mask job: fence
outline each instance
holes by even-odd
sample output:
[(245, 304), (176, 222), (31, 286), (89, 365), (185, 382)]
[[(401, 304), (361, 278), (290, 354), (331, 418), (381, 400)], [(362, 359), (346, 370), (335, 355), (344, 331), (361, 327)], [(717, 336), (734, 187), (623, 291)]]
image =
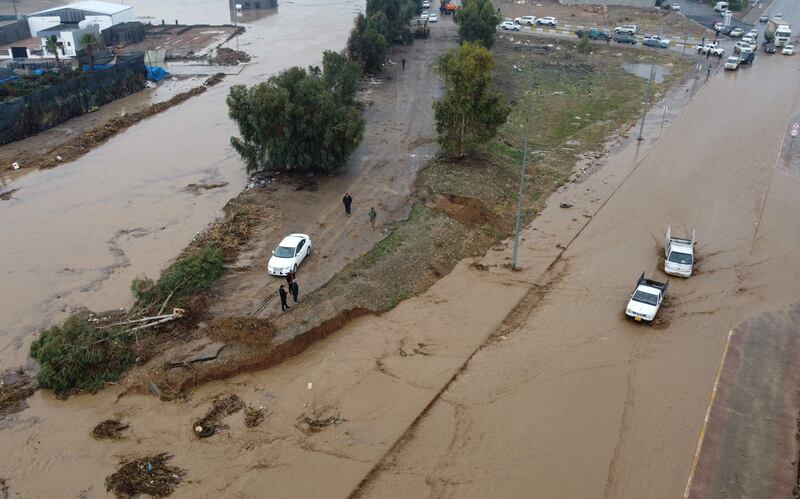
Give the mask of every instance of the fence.
[(115, 65), (109, 69), (86, 74), (18, 98), (0, 102), (0, 145), (20, 139), (50, 128), (76, 116), (86, 113), (96, 106), (99, 106), (135, 92), (143, 88), (146, 70), (143, 61), (143, 54), (120, 58)]

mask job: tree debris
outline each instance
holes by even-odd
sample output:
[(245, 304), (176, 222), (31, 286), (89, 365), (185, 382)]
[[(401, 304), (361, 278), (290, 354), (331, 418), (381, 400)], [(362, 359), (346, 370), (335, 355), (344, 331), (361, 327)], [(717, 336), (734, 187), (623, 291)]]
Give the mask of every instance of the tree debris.
[(7, 370), (0, 373), (0, 416), (2, 416), (25, 408), (25, 399), (34, 393), (38, 388), (38, 384), (34, 378), (25, 374), (21, 371), (15, 371)]
[(217, 398), (212, 401), (212, 406), (204, 417), (194, 423), (193, 428), (196, 435), (201, 438), (207, 437), (213, 434), (220, 421), (225, 417), (235, 413), (245, 408), (245, 404), (235, 393), (221, 398)]
[(128, 498), (144, 494), (156, 497), (165, 497), (172, 494), (185, 475), (185, 471), (180, 468), (165, 464), (172, 456), (165, 453), (133, 460), (122, 464), (118, 471), (106, 478), (106, 491), (113, 491), (118, 498)]
[(301, 416), (298, 420), (297, 428), (306, 434), (317, 433), (332, 425), (338, 425), (346, 421), (346, 420), (337, 415), (324, 418), (314, 418), (307, 416)]
[(117, 440), (122, 438), (122, 432), (130, 426), (122, 423), (119, 419), (108, 419), (96, 425), (92, 432), (93, 436), (98, 439), (113, 439)]
[(265, 411), (263, 407), (257, 408), (251, 406), (245, 407), (245, 425), (250, 428), (258, 426), (264, 420), (265, 416)]

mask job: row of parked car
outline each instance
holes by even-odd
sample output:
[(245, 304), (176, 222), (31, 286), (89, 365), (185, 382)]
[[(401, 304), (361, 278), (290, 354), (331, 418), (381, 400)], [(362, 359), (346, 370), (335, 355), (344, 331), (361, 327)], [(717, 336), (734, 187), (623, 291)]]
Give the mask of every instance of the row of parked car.
[[(638, 31), (638, 26), (634, 25), (624, 25), (614, 29), (614, 35), (602, 30), (596, 28), (592, 28), (587, 30), (578, 30), (574, 33), (580, 38), (585, 36), (591, 40), (599, 40), (606, 41), (613, 40), (618, 43), (624, 43), (634, 45), (638, 43), (638, 39), (634, 36)], [(671, 42), (669, 39), (656, 35), (645, 35), (641, 43), (646, 46), (661, 48), (668, 48)]]
[(515, 18), (513, 22), (514, 24), (531, 26), (535, 25), (540, 26), (548, 26), (555, 27), (558, 25), (558, 21), (555, 17), (549, 16), (542, 17), (538, 17), (531, 15), (527, 15), (529, 16), (524, 16)]

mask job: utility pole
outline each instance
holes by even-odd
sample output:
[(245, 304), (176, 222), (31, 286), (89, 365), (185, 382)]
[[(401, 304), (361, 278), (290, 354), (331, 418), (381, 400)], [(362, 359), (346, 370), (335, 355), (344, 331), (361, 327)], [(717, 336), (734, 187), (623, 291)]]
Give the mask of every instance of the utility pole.
[[(651, 64), (651, 69), (645, 91), (645, 96), (643, 102), (643, 107), (639, 133), (637, 140), (642, 142), (643, 138), (643, 128), (650, 97), (651, 84), (655, 77), (655, 59)], [(663, 25), (662, 25), (659, 32), (659, 37), (663, 36)]]
[(520, 183), (518, 197), (518, 203), (515, 224), (515, 233), (512, 254), (512, 270), (518, 270), (517, 263), (517, 258), (519, 239), (520, 235), (522, 202), (524, 195), (526, 164), (527, 153), (530, 124), (530, 118), (532, 110), (530, 104), (528, 107), (528, 113), (526, 117), (526, 131), (522, 158), (520, 170)]
[(11, 0), (12, 5), (14, 12), (15, 17), (19, 15), (18, 14), (16, 7), (15, 0)]

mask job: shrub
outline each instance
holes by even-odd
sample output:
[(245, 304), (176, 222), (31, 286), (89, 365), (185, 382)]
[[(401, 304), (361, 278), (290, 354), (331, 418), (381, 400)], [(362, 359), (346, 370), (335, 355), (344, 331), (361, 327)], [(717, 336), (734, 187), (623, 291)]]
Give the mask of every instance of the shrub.
[(588, 37), (585, 33), (580, 39), (576, 46), (577, 51), (582, 54), (588, 54), (592, 51)]

